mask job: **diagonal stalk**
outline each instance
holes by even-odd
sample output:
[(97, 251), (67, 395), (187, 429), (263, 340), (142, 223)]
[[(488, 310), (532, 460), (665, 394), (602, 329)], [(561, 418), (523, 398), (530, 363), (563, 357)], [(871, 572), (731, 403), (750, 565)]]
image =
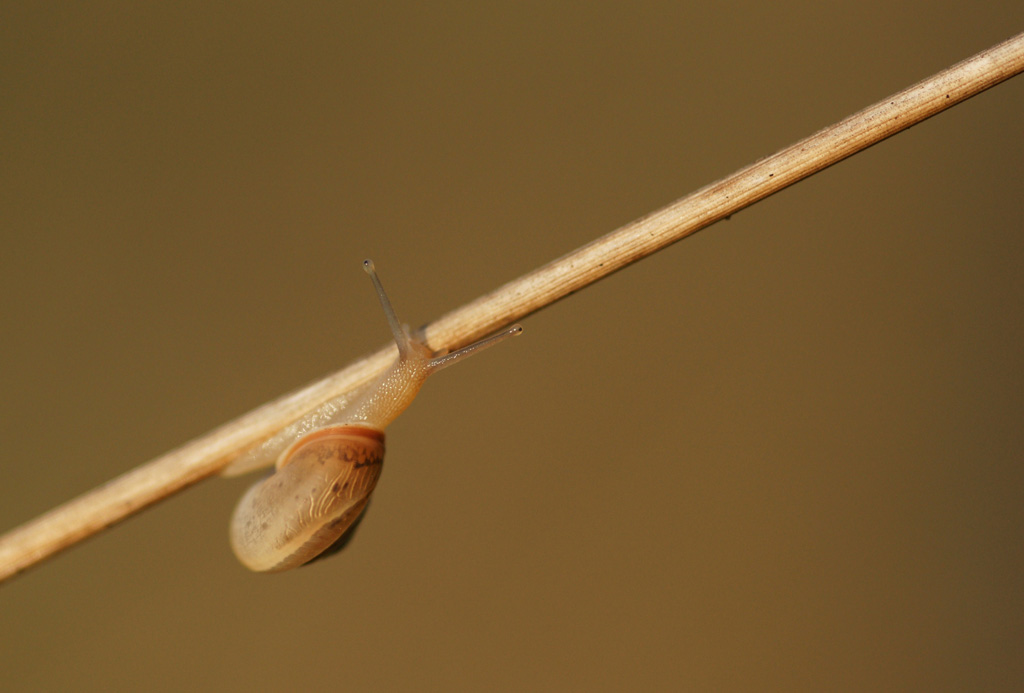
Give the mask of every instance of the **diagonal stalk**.
[[(1017, 35), (767, 157), (541, 267), (439, 318), (424, 329), (426, 341), (434, 350), (455, 349), (533, 313), (764, 198), (1024, 71), (1024, 33)], [(396, 357), (393, 343), (326, 378), (266, 404), (55, 509), (0, 537), (0, 582), (152, 504), (220, 471), (243, 451), (264, 440), (321, 403), (359, 387), (382, 373)]]

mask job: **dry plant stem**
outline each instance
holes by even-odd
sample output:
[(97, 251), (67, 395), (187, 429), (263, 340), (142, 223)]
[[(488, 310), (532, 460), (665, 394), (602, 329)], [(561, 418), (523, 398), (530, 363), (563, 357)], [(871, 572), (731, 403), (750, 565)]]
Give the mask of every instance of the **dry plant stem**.
[[(1024, 71), (1024, 34), (1020, 34), (876, 104), (848, 118), (505, 285), (429, 324), (424, 331), (428, 344), (435, 349), (454, 349), (526, 316), (590, 284), (859, 151)], [(153, 503), (220, 470), (237, 455), (325, 401), (369, 381), (383, 371), (395, 357), (394, 346), (383, 349), (314, 384), (272, 402), (55, 509), (0, 538), (0, 577), (1, 581)]]

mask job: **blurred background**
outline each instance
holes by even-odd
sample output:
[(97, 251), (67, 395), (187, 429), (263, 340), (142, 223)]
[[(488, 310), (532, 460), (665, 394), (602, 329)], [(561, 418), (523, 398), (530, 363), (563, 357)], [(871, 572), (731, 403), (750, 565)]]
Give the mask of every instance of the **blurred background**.
[[(436, 377), (388, 432), (388, 459), (369, 514), (344, 553), (304, 569), (272, 576), (247, 573), (228, 549), (227, 517), (252, 478), (205, 481), (0, 587), (0, 656), (5, 690), (300, 690), (306, 686), (359, 690), (1021, 690), (1024, 625), (1024, 319), (1024, 79), (1018, 77), (528, 318), (525, 336)], [(373, 257), (403, 319), (415, 326), (1022, 30), (1021, 2), (948, 3), (942, 11), (872, 0), (852, 5), (797, 3), (226, 3), (8, 3), (0, 12), (0, 141), (2, 469), (0, 529), (6, 530), (386, 343), (387, 327), (359, 261)]]

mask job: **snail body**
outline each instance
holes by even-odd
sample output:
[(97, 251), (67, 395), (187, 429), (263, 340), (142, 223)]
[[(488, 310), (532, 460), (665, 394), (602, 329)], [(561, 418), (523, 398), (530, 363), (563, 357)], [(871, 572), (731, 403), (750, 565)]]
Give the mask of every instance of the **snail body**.
[(253, 571), (281, 571), (307, 563), (334, 545), (356, 522), (364, 510), (380, 476), (384, 459), (384, 428), (410, 404), (429, 375), (491, 344), (521, 332), (519, 325), (454, 352), (437, 355), (427, 345), (411, 336), (398, 319), (369, 259), (363, 264), (374, 285), (398, 347), (398, 359), (383, 375), (354, 395), (328, 402), (258, 449), (257, 457), (240, 461), (230, 473), (239, 473), (268, 463), (267, 456), (277, 454), (274, 473), (249, 489), (236, 506), (230, 525), (231, 547), (240, 561)]

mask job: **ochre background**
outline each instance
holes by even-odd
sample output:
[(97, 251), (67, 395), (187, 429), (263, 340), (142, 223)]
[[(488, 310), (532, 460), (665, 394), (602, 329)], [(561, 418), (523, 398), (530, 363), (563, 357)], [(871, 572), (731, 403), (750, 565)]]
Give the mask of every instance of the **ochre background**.
[[(275, 577), (246, 573), (227, 548), (227, 517), (250, 479), (206, 481), (0, 587), (0, 685), (5, 691), (82, 690), (1020, 690), (1024, 685), (1024, 362), (1024, 129), (1024, 78), (1016, 78), (525, 320), (526, 335), (438, 376), (388, 432), (389, 456), (372, 508), (350, 548), (332, 560)], [(827, 3), (376, 3), (266, 4), (8, 3), (0, 13), (1, 457), (0, 528), (13, 526), (386, 343), (388, 331), (359, 261), (374, 258), (404, 320), (416, 325), (1024, 29), (1024, 5), (1009, 1), (935, 5), (867, 1), (830, 9)]]

